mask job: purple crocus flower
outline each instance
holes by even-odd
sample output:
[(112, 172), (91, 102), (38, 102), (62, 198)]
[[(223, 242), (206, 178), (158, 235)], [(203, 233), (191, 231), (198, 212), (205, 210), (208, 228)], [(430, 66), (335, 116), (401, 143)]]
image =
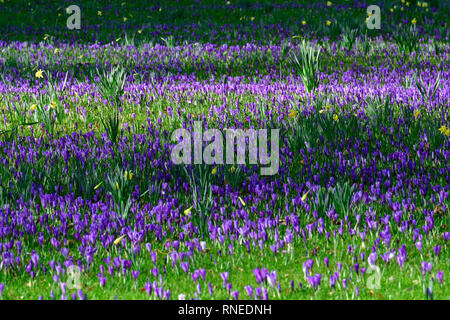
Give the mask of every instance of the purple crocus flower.
[(151, 252), (150, 254), (152, 262), (155, 264), (156, 264), (157, 257), (157, 253), (155, 252)]
[(262, 299), (265, 300), (269, 300), (268, 297), (268, 292), (267, 288), (263, 288), (262, 293)]
[(329, 280), (330, 278), (330, 286), (331, 288), (335, 288), (336, 278), (335, 279), (334, 275), (330, 275)]
[(229, 272), (227, 271), (228, 272), (224, 272), (220, 274), (222, 279), (223, 279), (223, 280), (224, 289), (228, 281), (229, 276)]
[(146, 283), (145, 284), (145, 290), (148, 294), (149, 295), (153, 294), (152, 293), (152, 283), (148, 282)]
[(0, 283), (0, 296), (3, 296), (4, 289), (5, 287), (4, 283)]
[(99, 276), (100, 285), (103, 287), (105, 286), (107, 278), (104, 276)]
[(268, 278), (268, 282), (271, 287), (275, 287), (277, 283), (277, 273), (278, 272), (274, 271), (270, 273), (269, 274)]
[(189, 262), (182, 262), (181, 261), (180, 266), (185, 273), (188, 274), (189, 264)]
[(211, 298), (213, 298), (213, 287), (210, 281), (208, 284), (208, 287)]
[(324, 262), (327, 268), (329, 267), (329, 259), (330, 258), (326, 257), (324, 258)]
[(434, 249), (434, 252), (436, 256), (439, 256), (441, 250), (441, 246), (440, 245), (436, 245), (433, 249)]
[(433, 264), (432, 262), (429, 263), (425, 261), (423, 261), (421, 262), (422, 268), (422, 272), (424, 276), (425, 276), (427, 272), (430, 273), (431, 273), (431, 271)]
[(344, 277), (344, 279), (342, 279), (342, 283), (345, 290), (347, 290), (347, 281)]
[(133, 278), (136, 283), (136, 281), (140, 273), (140, 271), (138, 270), (134, 271), (131, 271), (132, 275)]
[(438, 271), (436, 275), (436, 278), (441, 285), (443, 282), (444, 272), (442, 271)]
[(256, 279), (257, 283), (260, 284), (265, 280), (261, 271), (259, 268), (255, 268), (253, 271), (254, 274)]
[(415, 245), (420, 252), (422, 252), (423, 243), (421, 240), (417, 242), (416, 241)]
[(62, 282), (61, 281), (60, 286), (61, 290), (63, 294), (66, 294), (66, 283)]
[(239, 296), (239, 291), (234, 291), (233, 290), (232, 295), (235, 300), (238, 300)]
[(368, 258), (368, 262), (370, 266), (375, 266), (377, 261), (377, 254), (376, 252), (372, 252), (369, 256)]
[(253, 300), (253, 295), (254, 291), (252, 286), (248, 285), (246, 287), (245, 285), (245, 290), (246, 290), (251, 300), (252, 298)]
[(77, 292), (78, 296), (80, 300), (86, 300), (86, 296), (80, 288)]

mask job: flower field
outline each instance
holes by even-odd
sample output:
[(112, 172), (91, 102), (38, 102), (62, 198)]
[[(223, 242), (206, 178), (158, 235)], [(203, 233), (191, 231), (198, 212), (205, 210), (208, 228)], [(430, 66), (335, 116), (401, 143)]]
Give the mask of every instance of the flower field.
[[(0, 299), (187, 299), (271, 300), (276, 299), (450, 299), (449, 273), (450, 203), (450, 81), (449, 6), (443, 1), (382, 1), (380, 29), (368, 29), (367, 1), (186, 1), (117, 1), (80, 3), (81, 29), (69, 29), (66, 25), (70, 1), (56, 0), (40, 6), (24, 1), (1, 0), (0, 11)], [(193, 134), (196, 125), (219, 132), (266, 129), (268, 136), (263, 142), (273, 157), (276, 143), (277, 170), (268, 175), (260, 174), (268, 162), (228, 162), (177, 164), (172, 158), (179, 139), (172, 134), (180, 127)], [(204, 135), (199, 149), (208, 145)], [(273, 139), (276, 128), (280, 139)]]

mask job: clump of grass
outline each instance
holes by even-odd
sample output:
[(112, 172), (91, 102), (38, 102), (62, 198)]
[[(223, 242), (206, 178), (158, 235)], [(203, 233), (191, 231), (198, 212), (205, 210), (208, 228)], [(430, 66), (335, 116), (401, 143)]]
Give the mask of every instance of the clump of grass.
[(312, 45), (308, 43), (303, 40), (300, 47), (299, 57), (293, 52), (293, 58), (297, 69), (299, 73), (307, 92), (310, 93), (316, 89), (317, 89), (320, 83), (319, 74), (319, 59), (321, 48), (316, 45)]
[(109, 138), (114, 144), (116, 143), (120, 127), (119, 108), (123, 105), (120, 99), (123, 95), (126, 78), (126, 74), (123, 68), (115, 67), (108, 73), (104, 71), (101, 75), (97, 69), (97, 73), (100, 78), (100, 85), (99, 89), (102, 95), (107, 101), (113, 105), (113, 109), (112, 112), (108, 110), (106, 118), (102, 113), (101, 117), (101, 121), (106, 132)]

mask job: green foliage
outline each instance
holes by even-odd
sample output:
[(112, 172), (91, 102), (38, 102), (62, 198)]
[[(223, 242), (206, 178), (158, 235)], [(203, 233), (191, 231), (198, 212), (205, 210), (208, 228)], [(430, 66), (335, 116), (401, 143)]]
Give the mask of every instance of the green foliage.
[(293, 52), (293, 57), (297, 70), (308, 93), (312, 92), (318, 87), (320, 82), (319, 73), (319, 65), (320, 61), (319, 59), (321, 48), (316, 45), (312, 45), (308, 43), (303, 40), (300, 46), (299, 57)]

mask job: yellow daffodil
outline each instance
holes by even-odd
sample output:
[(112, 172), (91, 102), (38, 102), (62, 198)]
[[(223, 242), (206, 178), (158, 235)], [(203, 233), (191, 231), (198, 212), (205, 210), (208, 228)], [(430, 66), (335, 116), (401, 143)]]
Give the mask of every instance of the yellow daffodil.
[(406, 0), (401, 0), (402, 3), (406, 2), (404, 1)]
[(406, 6), (409, 6), (410, 4), (411, 3), (407, 1), (406, 4)]
[(99, 11), (97, 12), (98, 16), (102, 16), (102, 11)]
[(30, 110), (33, 111), (37, 109), (37, 105), (35, 104), (34, 104), (30, 106)]
[(332, 2), (330, 1), (328, 1), (327, 4), (328, 7), (331, 7), (332, 6)]
[(290, 118), (295, 118), (295, 117), (298, 113), (298, 111), (294, 110), (290, 112), (289, 115)]
[(251, 17), (250, 20), (253, 21), (254, 21), (255, 17)]
[(214, 175), (217, 173), (217, 167), (215, 167), (212, 171), (211, 173)]
[(233, 165), (230, 170), (233, 174), (234, 173), (236, 169), (235, 168)]
[(450, 128), (449, 128), (445, 131), (445, 134), (448, 138), (450, 135)]
[(54, 54), (57, 54), (59, 51), (59, 49), (57, 48), (54, 49)]
[(115, 186), (116, 188), (116, 190), (119, 190), (119, 185), (117, 181)]
[(337, 122), (338, 122), (339, 118), (338, 115), (334, 115), (333, 118), (334, 121)]
[(227, 0), (226, 5), (230, 5), (231, 3), (232, 2), (228, 1)]
[(443, 134), (445, 133), (447, 129), (446, 126), (445, 127), (444, 125), (440, 127), (439, 131)]
[(53, 100), (50, 104), (50, 108), (54, 109), (56, 106), (56, 102), (54, 101)]
[(306, 21), (304, 19), (302, 22), (303, 27), (304, 26), (306, 25)]
[(127, 20), (127, 18), (125, 17), (123, 17), (123, 21), (126, 22)]
[(125, 235), (123, 235), (118, 238), (113, 242), (115, 244), (113, 245), (118, 245), (121, 241), (123, 239), (127, 236)]
[(43, 72), (40, 68), (35, 74), (35, 77), (38, 78), (43, 78)]
[(184, 210), (184, 214), (186, 215), (190, 215), (189, 214), (191, 211), (193, 207), (193, 206), (189, 207), (188, 209)]
[(429, 5), (428, 4), (427, 2), (423, 2), (422, 5), (423, 8), (425, 8)]
[(308, 193), (309, 195), (310, 190), (309, 190), (301, 197), (301, 201), (305, 202), (304, 201), (306, 200)]
[(246, 206), (246, 204), (243, 199), (239, 196), (238, 198), (242, 205), (242, 206)]
[(325, 108), (326, 112), (327, 111), (331, 110), (331, 106), (330, 105), (326, 105)]
[(416, 119), (421, 115), (421, 111), (420, 110), (416, 110), (414, 113), (414, 116)]
[(133, 174), (131, 171), (129, 171), (128, 176), (129, 180), (132, 180)]
[(115, 40), (117, 42), (122, 38), (120, 37)]
[(138, 33), (141, 34), (143, 30), (141, 28), (139, 31), (138, 29)]
[(330, 26), (331, 25), (331, 21), (327, 20), (326, 23), (327, 26)]
[(101, 186), (102, 182), (101, 182), (95, 186), (94, 189), (95, 190), (99, 188)]
[(320, 109), (322, 110), (319, 110), (320, 115), (321, 114), (325, 112), (325, 109)]
[(416, 18), (412, 18), (414, 19), (410, 22), (415, 25), (417, 22)]
[(393, 8), (391, 8), (390, 11), (393, 12), (394, 12)]
[(421, 6), (421, 2), (419, 0), (417, 3), (417, 6), (421, 7), (419, 6)]

